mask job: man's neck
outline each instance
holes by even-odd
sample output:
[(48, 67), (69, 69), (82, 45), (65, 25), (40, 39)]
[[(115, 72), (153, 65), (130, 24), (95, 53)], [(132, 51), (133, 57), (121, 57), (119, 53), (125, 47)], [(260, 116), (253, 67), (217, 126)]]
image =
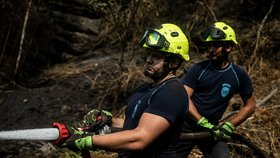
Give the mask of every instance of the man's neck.
[(165, 81), (171, 78), (172, 78), (176, 77), (171, 71), (167, 76), (162, 79), (158, 80), (154, 80), (153, 85), (156, 85)]
[(219, 61), (217, 60), (213, 60), (211, 61), (213, 66), (217, 69), (223, 69), (227, 67), (228, 67), (228, 66), (230, 63), (230, 61), (228, 60)]

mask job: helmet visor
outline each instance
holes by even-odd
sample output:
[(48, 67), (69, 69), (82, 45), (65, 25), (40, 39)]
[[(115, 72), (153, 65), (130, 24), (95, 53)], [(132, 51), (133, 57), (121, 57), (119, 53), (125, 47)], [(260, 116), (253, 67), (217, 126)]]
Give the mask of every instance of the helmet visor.
[(158, 32), (155, 30), (151, 29), (147, 29), (140, 43), (141, 45), (145, 44), (150, 47), (156, 49), (168, 48), (170, 44), (163, 35)]
[(219, 40), (220, 39), (224, 39), (226, 38), (226, 34), (220, 29), (215, 27), (210, 27), (206, 29), (204, 30), (206, 31), (202, 32), (201, 36), (203, 40), (206, 40), (208, 37), (209, 36), (213, 39)]

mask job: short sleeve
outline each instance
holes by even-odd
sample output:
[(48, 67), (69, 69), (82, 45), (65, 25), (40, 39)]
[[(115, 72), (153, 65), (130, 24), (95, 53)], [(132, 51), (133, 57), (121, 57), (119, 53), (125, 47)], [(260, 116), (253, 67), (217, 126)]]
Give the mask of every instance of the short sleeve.
[[(177, 118), (186, 112), (188, 104), (188, 97), (186, 91), (185, 91), (181, 82), (173, 82), (172, 84), (168, 84), (162, 89), (161, 89), (152, 97), (151, 102), (147, 109), (144, 111), (146, 112), (161, 116), (162, 117), (166, 118), (167, 120), (173, 124)], [(175, 83), (181, 83), (179, 84), (173, 84)]]
[(193, 64), (183, 78), (182, 81), (183, 84), (188, 86), (192, 88), (193, 89), (195, 89), (197, 85), (196, 86), (199, 77), (198, 72), (200, 72), (200, 68), (199, 66), (195, 64), (194, 66)]

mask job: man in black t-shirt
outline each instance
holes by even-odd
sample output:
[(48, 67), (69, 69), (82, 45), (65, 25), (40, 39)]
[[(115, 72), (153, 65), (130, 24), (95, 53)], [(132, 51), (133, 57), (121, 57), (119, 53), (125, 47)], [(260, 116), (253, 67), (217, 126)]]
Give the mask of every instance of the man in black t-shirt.
[(176, 145), (179, 139), (183, 127), (185, 114), (188, 104), (188, 96), (181, 81), (175, 75), (176, 71), (184, 60), (189, 60), (188, 52), (189, 48), (188, 41), (185, 35), (179, 27), (173, 24), (163, 24), (155, 29), (147, 29), (140, 44), (146, 49), (147, 57), (145, 67), (145, 75), (149, 77), (154, 81), (151, 84), (143, 85), (136, 90), (130, 98), (125, 113), (125, 120), (122, 120), (113, 118), (112, 127), (122, 127), (124, 131), (109, 134), (88, 136), (74, 141), (69, 141), (64, 144), (70, 149), (79, 151), (88, 150), (93, 150), (97, 148), (118, 152), (120, 158), (176, 158)]
[[(234, 30), (228, 25), (222, 22), (216, 22), (215, 24), (205, 30), (202, 35), (202, 38), (207, 45), (210, 59), (198, 63), (192, 66), (183, 79), (184, 86), (189, 96), (189, 114), (185, 120), (184, 132), (196, 132), (204, 130), (211, 131), (213, 138), (205, 140), (206, 139), (195, 141), (180, 141), (179, 146), (177, 150), (178, 158), (186, 158), (196, 144), (199, 148), (203, 153), (204, 157), (223, 158), (231, 157), (225, 141), (229, 140), (231, 135), (235, 128), (253, 114), (256, 106), (253, 91), (253, 87), (250, 79), (247, 73), (242, 69), (236, 65), (230, 62), (229, 57), (230, 52), (232, 49), (233, 45), (237, 44)], [(243, 100), (244, 105), (236, 115), (230, 120), (225, 122), (221, 125), (218, 125), (220, 119), (228, 106), (230, 100), (237, 92)]]

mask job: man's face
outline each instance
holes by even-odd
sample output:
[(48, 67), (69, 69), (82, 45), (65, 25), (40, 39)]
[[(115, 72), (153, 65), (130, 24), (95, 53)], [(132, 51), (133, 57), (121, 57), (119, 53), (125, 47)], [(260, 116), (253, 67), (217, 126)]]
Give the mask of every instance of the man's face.
[(223, 56), (223, 49), (222, 44), (218, 43), (211, 43), (210, 45), (209, 43), (208, 49), (209, 53), (209, 57), (213, 60), (217, 60)]
[(159, 51), (154, 50), (150, 49), (146, 49), (147, 56), (146, 59), (145, 70), (145, 74), (149, 77), (153, 78), (153, 76), (157, 76), (163, 72), (164, 59), (164, 55)]

